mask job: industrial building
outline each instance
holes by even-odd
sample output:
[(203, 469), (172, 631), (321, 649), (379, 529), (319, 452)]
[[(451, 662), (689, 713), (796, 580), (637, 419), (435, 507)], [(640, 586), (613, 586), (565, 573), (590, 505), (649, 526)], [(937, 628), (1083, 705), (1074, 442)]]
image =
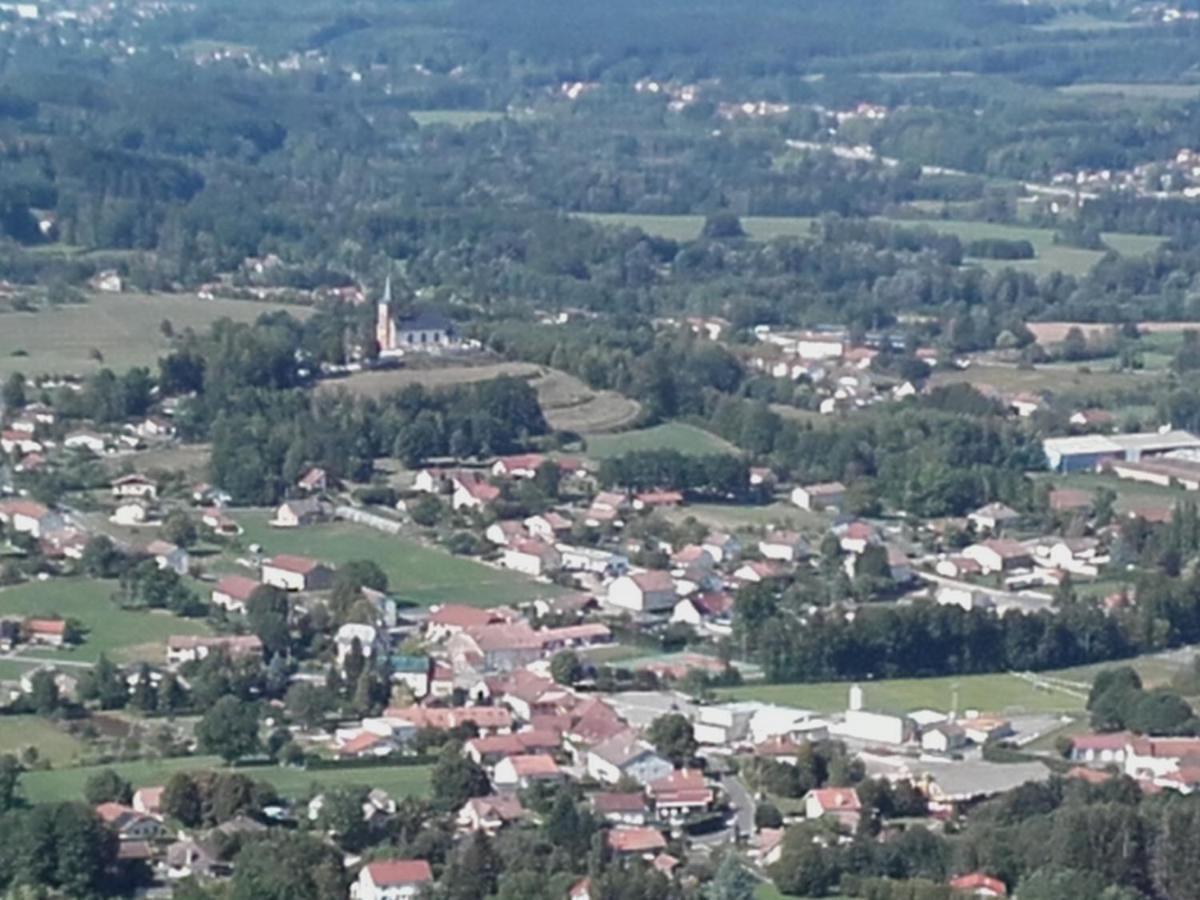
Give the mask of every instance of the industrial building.
[(1200, 438), (1186, 431), (1170, 430), (1171, 431), (1113, 435), (1087, 435), (1044, 439), (1043, 447), (1048, 467), (1054, 471), (1063, 473), (1093, 471), (1107, 463), (1116, 461), (1137, 462), (1147, 458), (1191, 452), (1200, 452)]

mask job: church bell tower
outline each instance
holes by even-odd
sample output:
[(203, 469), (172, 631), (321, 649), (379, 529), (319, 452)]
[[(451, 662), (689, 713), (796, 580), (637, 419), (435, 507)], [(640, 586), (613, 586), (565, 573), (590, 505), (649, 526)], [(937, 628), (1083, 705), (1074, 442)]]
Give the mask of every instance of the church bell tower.
[(392, 298), (392, 285), (390, 274), (386, 279), (383, 294), (378, 303), (377, 308), (376, 339), (381, 353), (394, 350), (394, 325), (391, 308)]

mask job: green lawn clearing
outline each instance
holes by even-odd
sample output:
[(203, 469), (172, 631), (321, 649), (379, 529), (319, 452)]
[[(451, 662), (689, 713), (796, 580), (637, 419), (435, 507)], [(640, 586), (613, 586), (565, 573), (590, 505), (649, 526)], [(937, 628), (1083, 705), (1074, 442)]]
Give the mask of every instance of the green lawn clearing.
[(507, 113), (497, 111), (475, 110), (449, 110), (418, 110), (410, 112), (410, 116), (422, 127), (441, 125), (459, 128), (467, 127), (484, 122), (493, 121), (505, 118)]
[(24, 651), (27, 655), (50, 661), (60, 660), (92, 663), (104, 652), (117, 661), (150, 660), (161, 663), (166, 639), (172, 635), (209, 634), (210, 630), (202, 620), (183, 619), (162, 611), (140, 611), (122, 610), (111, 599), (116, 583), (82, 579), (56, 579), (25, 584), (0, 590), (0, 615), (39, 616), (58, 616), (78, 619), (87, 631), (84, 642), (80, 646), (68, 649), (34, 648)]
[(668, 518), (681, 521), (691, 516), (715, 529), (736, 530), (747, 528), (758, 528), (774, 525), (786, 526), (802, 530), (824, 529), (829, 523), (820, 514), (801, 509), (788, 502), (779, 501), (765, 505), (711, 504), (695, 504), (668, 511)]
[(336, 522), (291, 529), (277, 529), (269, 526), (270, 512), (259, 510), (239, 512), (236, 517), (245, 530), (242, 544), (259, 543), (267, 554), (287, 553), (308, 556), (337, 565), (353, 560), (370, 559), (378, 563), (389, 577), (389, 590), (400, 598), (421, 605), (455, 602), (487, 607), (527, 601), (542, 596), (555, 596), (563, 591), (553, 585), (536, 582), (521, 575), (450, 554), (403, 537), (395, 537), (350, 523)]
[(733, 445), (707, 431), (684, 423), (672, 422), (643, 429), (604, 435), (594, 435), (588, 438), (588, 456), (600, 460), (615, 457), (633, 451), (660, 450), (675, 450), (682, 453), (697, 455), (737, 452)]
[(935, 387), (955, 383), (965, 383), (977, 386), (986, 385), (1005, 392), (1038, 391), (1052, 391), (1058, 395), (1091, 394), (1119, 390), (1148, 390), (1161, 375), (1154, 373), (1141, 373), (1134, 371), (1112, 371), (1107, 363), (1100, 362), (1089, 365), (1050, 364), (1027, 368), (997, 365), (975, 364), (964, 370), (936, 371), (929, 382)]
[(36, 748), (39, 758), (55, 766), (67, 765), (76, 759), (82, 747), (81, 742), (46, 719), (34, 715), (0, 716), (0, 754), (11, 754), (19, 756), (28, 747)]
[[(86, 304), (47, 308), (29, 313), (0, 313), (0, 377), (17, 371), (28, 375), (63, 373), (90, 373), (104, 366), (119, 372), (134, 366), (152, 366), (170, 347), (160, 329), (162, 321), (169, 320), (177, 334), (187, 328), (199, 331), (222, 317), (249, 322), (268, 312), (284, 309), (301, 319), (311, 312), (305, 307), (224, 299), (202, 300), (192, 295), (92, 294)], [(100, 351), (102, 361), (92, 358), (92, 350)]]
[(1200, 98), (1200, 84), (1119, 82), (1097, 82), (1093, 83), (1077, 83), (1057, 88), (1060, 93), (1075, 96), (1098, 96), (1117, 97), (1133, 100), (1191, 101)]
[[(921, 679), (900, 679), (862, 683), (867, 708), (896, 713), (903, 713), (924, 708), (951, 709), (957, 687), (959, 709), (975, 709), (991, 713), (1065, 713), (1082, 711), (1085, 702), (1074, 694), (1058, 690), (1036, 687), (1014, 674), (985, 675)], [(718, 690), (721, 699), (753, 700), (782, 704), (823, 712), (843, 711), (847, 708), (850, 683), (844, 682), (783, 685), (746, 685)]]
[[(395, 798), (427, 794), (430, 778), (430, 766), (406, 766), (386, 767), (374, 766), (319, 770), (309, 770), (272, 767), (249, 767), (236, 769), (252, 778), (270, 783), (285, 797), (296, 799), (306, 797), (314, 784), (320, 789), (349, 784), (363, 784), (383, 789)], [(27, 773), (21, 780), (22, 793), (29, 802), (38, 803), (80, 799), (88, 778), (107, 767), (113, 769), (136, 788), (163, 784), (175, 772), (222, 768), (220, 759), (209, 756), (118, 763), (109, 765), (57, 769)]]

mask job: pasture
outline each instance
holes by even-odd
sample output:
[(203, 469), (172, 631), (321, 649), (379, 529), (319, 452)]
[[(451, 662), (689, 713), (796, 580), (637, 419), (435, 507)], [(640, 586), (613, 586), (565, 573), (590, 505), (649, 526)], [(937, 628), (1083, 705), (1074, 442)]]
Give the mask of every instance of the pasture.
[(260, 510), (239, 512), (236, 517), (245, 530), (241, 542), (261, 544), (266, 554), (287, 553), (308, 556), (337, 565), (360, 559), (372, 559), (388, 574), (390, 591), (399, 598), (421, 606), (452, 602), (488, 607), (528, 601), (540, 596), (553, 596), (562, 592), (557, 586), (536, 582), (516, 573), (497, 568), (401, 537), (395, 537), (344, 521), (290, 529), (276, 529), (269, 526), (270, 512)]
[[(154, 366), (158, 358), (169, 350), (170, 343), (160, 330), (162, 321), (170, 321), (176, 333), (188, 328), (201, 331), (220, 318), (249, 322), (270, 311), (285, 310), (300, 319), (310, 314), (308, 308), (278, 304), (224, 299), (202, 300), (194, 296), (159, 294), (91, 294), (86, 304), (41, 308), (34, 312), (7, 312), (0, 314), (0, 378), (19, 371), (28, 376), (47, 374), (87, 374), (106, 366), (118, 372), (134, 366)], [(103, 360), (94, 359), (92, 351), (98, 351)]]
[(183, 619), (162, 611), (121, 610), (111, 599), (116, 583), (84, 579), (57, 579), (46, 582), (32, 582), (0, 590), (0, 615), (51, 617), (55, 615), (79, 620), (87, 631), (82, 645), (70, 649), (33, 648), (24, 652), (30, 657), (51, 661), (93, 663), (103, 652), (119, 663), (143, 660), (161, 662), (166, 640), (171, 635), (210, 634), (203, 620)]
[[(949, 710), (957, 687), (959, 709), (977, 709), (983, 712), (1004, 714), (1035, 713), (1078, 713), (1084, 708), (1083, 700), (1074, 694), (1058, 690), (1036, 687), (1015, 675), (999, 674), (917, 679), (898, 679), (862, 683), (866, 708), (898, 714), (924, 708)], [(751, 700), (788, 705), (823, 713), (844, 711), (848, 703), (849, 682), (827, 682), (808, 684), (751, 684), (717, 690), (721, 699)]]
[(694, 426), (679, 422), (672, 422), (643, 429), (619, 433), (592, 436), (588, 441), (587, 455), (600, 461), (634, 451), (659, 450), (674, 450), (684, 454), (699, 455), (738, 452), (732, 445), (715, 435)]
[(420, 385), (426, 388), (448, 387), (490, 380), (504, 376), (531, 378), (542, 373), (541, 367), (529, 363), (493, 362), (484, 364), (416, 365), (408, 367), (360, 372), (345, 377), (322, 380), (317, 390), (328, 392), (343, 389), (360, 396), (377, 397), (392, 393), (413, 385)]
[(39, 759), (57, 767), (67, 765), (76, 759), (82, 748), (81, 742), (46, 719), (34, 715), (0, 716), (0, 754), (11, 754), (19, 757), (26, 748), (36, 748)]
[(933, 387), (963, 382), (976, 386), (986, 385), (1004, 392), (1039, 391), (1052, 391), (1058, 395), (1093, 393), (1148, 388), (1155, 377), (1155, 373), (1130, 371), (1111, 371), (1103, 361), (1094, 361), (1090, 364), (1048, 364), (1030, 368), (1002, 365), (975, 364), (964, 370), (936, 371), (929, 381)]
[[(318, 790), (342, 785), (365, 784), (385, 790), (395, 799), (427, 794), (430, 777), (430, 766), (383, 767), (379, 766), (310, 770), (264, 766), (233, 769), (256, 780), (268, 782), (282, 795), (290, 799), (305, 799), (314, 787)], [(200, 756), (118, 763), (107, 765), (56, 769), (26, 773), (21, 780), (21, 791), (28, 802), (39, 803), (81, 799), (88, 779), (102, 769), (111, 768), (137, 788), (164, 784), (173, 773), (225, 768), (216, 756)]]

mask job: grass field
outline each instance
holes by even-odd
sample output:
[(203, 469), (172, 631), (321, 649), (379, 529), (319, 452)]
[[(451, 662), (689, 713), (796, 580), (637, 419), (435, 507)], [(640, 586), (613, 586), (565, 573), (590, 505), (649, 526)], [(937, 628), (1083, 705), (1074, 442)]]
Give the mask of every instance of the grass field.
[(1189, 101), (1200, 98), (1200, 84), (1146, 83), (1131, 82), (1127, 83), (1098, 83), (1078, 83), (1057, 88), (1060, 93), (1073, 96), (1116, 96), (1128, 99), (1147, 100)]
[(1113, 476), (1094, 473), (1074, 473), (1067, 475), (1057, 475), (1049, 476), (1057, 487), (1069, 488), (1093, 492), (1105, 487), (1112, 490), (1117, 494), (1116, 508), (1122, 512), (1132, 508), (1151, 506), (1169, 506), (1190, 495), (1181, 488), (1172, 488), (1132, 481), (1119, 479)]
[[(264, 313), (284, 308), (299, 319), (309, 314), (307, 308), (236, 300), (201, 300), (195, 296), (124, 294), (92, 294), (86, 304), (49, 308), (30, 313), (0, 313), (0, 377), (19, 371), (27, 375), (94, 372), (104, 364), (118, 372), (133, 366), (152, 366), (170, 345), (159, 329), (163, 320), (169, 320), (177, 333), (189, 327), (199, 331), (222, 317), (251, 322)], [(103, 354), (103, 363), (90, 358), (93, 348)], [(26, 355), (12, 355), (22, 350)]]
[(19, 755), (26, 747), (36, 747), (40, 758), (57, 767), (67, 765), (75, 759), (83, 746), (78, 740), (45, 719), (31, 715), (0, 717), (0, 754)]
[(418, 384), (428, 388), (474, 383), (504, 376), (531, 378), (540, 374), (542, 370), (536, 365), (525, 363), (500, 362), (477, 365), (454, 365), (431, 367), (418, 366), (357, 373), (344, 378), (331, 379), (320, 382), (319, 391), (333, 391), (343, 389), (362, 396), (376, 397), (397, 391), (414, 384)]
[(129, 611), (118, 608), (111, 599), (116, 584), (82, 579), (58, 579), (45, 582), (29, 583), (0, 590), (0, 615), (47, 616), (54, 614), (79, 620), (88, 631), (82, 644), (70, 650), (39, 648), (29, 654), (40, 658), (93, 663), (101, 653), (107, 653), (116, 661), (152, 660), (160, 663), (166, 638), (176, 634), (205, 634), (210, 632), (204, 621), (179, 618), (166, 613), (146, 611)]
[[(914, 220), (889, 218), (881, 220), (910, 227), (925, 226), (944, 233), (956, 234), (963, 242), (981, 239), (1027, 240), (1035, 247), (1036, 259), (1025, 261), (976, 260), (987, 268), (1011, 267), (1041, 274), (1056, 271), (1080, 274), (1087, 272), (1102, 256), (1102, 252), (1055, 245), (1053, 230), (1022, 226), (960, 220), (924, 219)], [(696, 215), (588, 214), (586, 217), (601, 224), (640, 228), (644, 231), (680, 241), (694, 240), (703, 228), (704, 217)], [(742, 217), (743, 229), (753, 240), (766, 241), (778, 237), (805, 237), (811, 234), (812, 217)], [(1121, 254), (1139, 255), (1152, 251), (1163, 241), (1159, 237), (1111, 233), (1103, 236), (1110, 247)]]
[(372, 559), (388, 574), (390, 591), (401, 598), (420, 605), (454, 602), (487, 607), (526, 601), (541, 596), (552, 596), (562, 591), (553, 585), (538, 583), (514, 573), (498, 569), (399, 537), (393, 537), (355, 524), (339, 522), (294, 529), (274, 529), (268, 523), (270, 513), (263, 511), (246, 511), (235, 516), (245, 530), (243, 543), (260, 543), (268, 554), (289, 553), (309, 556), (336, 564), (358, 559)]
[[(241, 768), (237, 770), (255, 779), (269, 782), (283, 795), (291, 799), (305, 798), (314, 784), (324, 788), (341, 785), (364, 784), (385, 790), (394, 798), (424, 795), (428, 790), (430, 770), (427, 766), (400, 767), (368, 767), (326, 770), (307, 770), (264, 767)], [(217, 757), (185, 757), (162, 760), (148, 760), (99, 766), (57, 769), (27, 773), (21, 780), (22, 791), (29, 802), (38, 803), (80, 799), (88, 778), (102, 769), (111, 768), (130, 781), (134, 788), (163, 784), (175, 772), (222, 768)]]
[(591, 437), (588, 441), (588, 456), (601, 460), (621, 455), (631, 451), (656, 450), (675, 450), (682, 453), (698, 455), (736, 452), (732, 445), (713, 434), (684, 423), (673, 422), (644, 429)]
[(825, 528), (829, 523), (819, 514), (803, 510), (788, 502), (780, 501), (768, 505), (756, 506), (729, 504), (693, 504), (669, 512), (669, 518), (681, 520), (692, 517), (716, 529), (734, 530), (775, 525), (787, 526), (801, 530)]
[[(1014, 675), (997, 674), (952, 678), (902, 679), (862, 683), (867, 708), (896, 713), (902, 713), (924, 708), (949, 709), (957, 686), (959, 709), (978, 709), (984, 712), (1013, 714), (1020, 713), (1060, 713), (1078, 712), (1083, 709), (1083, 701), (1071, 694), (1039, 689)], [(787, 685), (748, 685), (718, 690), (719, 697), (778, 703), (821, 712), (845, 711), (848, 701), (849, 682)]]
[(640, 412), (640, 404), (613, 391), (595, 391), (573, 375), (554, 369), (544, 369), (541, 375), (532, 381), (548, 423), (553, 429), (587, 434), (598, 434), (627, 428), (635, 422)]
[(497, 111), (471, 110), (417, 110), (410, 112), (411, 117), (422, 127), (438, 125), (444, 125), (461, 128), (470, 126), (484, 122), (502, 119), (506, 117), (506, 113)]
[(988, 385), (1002, 391), (1010, 392), (1051, 390), (1060, 395), (1073, 393), (1102, 392), (1125, 389), (1134, 390), (1148, 388), (1159, 375), (1155, 373), (1141, 373), (1133, 371), (1110, 371), (1102, 361), (1085, 367), (1090, 371), (1080, 371), (1080, 366), (1073, 364), (1044, 365), (1026, 369), (1010, 366), (975, 364), (964, 370), (936, 371), (930, 380), (931, 385), (937, 386), (955, 383), (965, 383), (975, 385)]

